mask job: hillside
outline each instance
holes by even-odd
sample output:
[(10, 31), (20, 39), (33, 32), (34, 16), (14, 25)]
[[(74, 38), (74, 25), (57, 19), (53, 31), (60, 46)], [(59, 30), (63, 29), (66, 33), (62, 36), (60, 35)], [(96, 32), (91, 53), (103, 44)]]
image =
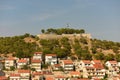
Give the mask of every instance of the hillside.
[[(0, 53), (2, 57), (5, 56), (5, 57), (9, 56), (26, 57), (31, 57), (34, 52), (38, 51), (42, 51), (43, 53), (44, 54), (51, 53), (58, 54), (56, 55), (60, 58), (65, 58), (69, 56), (70, 57), (73, 59), (89, 59), (89, 60), (93, 59), (108, 60), (114, 60), (120, 61), (119, 56), (120, 58), (120, 44), (119, 42), (115, 42), (111, 41), (103, 40), (92, 39), (90, 35), (91, 34), (82, 33), (78, 33), (64, 34), (56, 34), (52, 32), (48, 33), (49, 32), (41, 34), (42, 36), (39, 35), (39, 37), (28, 34), (20, 35), (21, 36), (7, 37), (1, 37), (0, 40)], [(66, 32), (69, 33), (69, 32), (70, 31)], [(56, 30), (55, 33), (57, 30), (56, 28)], [(71, 30), (70, 28), (69, 30)], [(44, 30), (43, 32), (45, 32)], [(44, 34), (44, 38), (43, 36)], [(60, 29), (59, 30), (60, 32)], [(85, 36), (86, 35), (88, 36)]]

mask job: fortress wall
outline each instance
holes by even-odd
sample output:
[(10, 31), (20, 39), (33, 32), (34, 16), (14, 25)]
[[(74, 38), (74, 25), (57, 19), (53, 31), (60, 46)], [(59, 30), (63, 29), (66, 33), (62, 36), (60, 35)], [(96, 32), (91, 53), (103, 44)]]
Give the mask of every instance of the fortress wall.
[(85, 37), (91, 39), (91, 34), (64, 34), (60, 35), (52, 34), (38, 34), (40, 35), (36, 35), (41, 39), (59, 39), (63, 37), (66, 37), (70, 39), (73, 38), (78, 38)]

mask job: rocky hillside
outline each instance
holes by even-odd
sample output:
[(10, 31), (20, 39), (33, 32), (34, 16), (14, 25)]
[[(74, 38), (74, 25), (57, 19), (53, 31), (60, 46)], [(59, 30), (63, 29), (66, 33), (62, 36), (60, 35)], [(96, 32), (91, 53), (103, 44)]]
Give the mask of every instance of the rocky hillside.
[[(49, 37), (48, 34), (44, 33), (44, 35), (46, 35), (46, 38), (39, 36), (39, 37), (28, 34), (18, 36), (10, 37), (0, 37), (0, 53), (2, 57), (5, 56), (5, 57), (9, 56), (26, 57), (31, 57), (34, 52), (38, 51), (42, 51), (44, 55), (45, 54), (50, 53), (58, 54), (56, 55), (60, 58), (65, 58), (69, 56), (70, 57), (73, 59), (87, 59), (91, 60), (92, 59), (109, 60), (115, 60), (120, 61), (120, 43), (118, 42), (116, 42), (104, 40), (91, 39), (91, 37), (85, 36), (83, 35), (87, 33), (70, 34), (59, 35), (60, 34), (49, 33), (51, 37), (49, 38), (48, 39), (47, 37)], [(60, 36), (62, 35), (62, 37), (58, 37), (59, 36)], [(66, 32), (69, 33), (69, 32), (70, 31)], [(57, 37), (55, 37), (56, 35)]]

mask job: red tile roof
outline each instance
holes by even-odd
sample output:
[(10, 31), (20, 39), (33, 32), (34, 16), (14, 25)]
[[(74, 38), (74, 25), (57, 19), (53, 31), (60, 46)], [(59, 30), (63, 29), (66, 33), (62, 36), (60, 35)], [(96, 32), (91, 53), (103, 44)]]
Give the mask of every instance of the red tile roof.
[(27, 63), (27, 60), (23, 59), (21, 59), (17, 61), (19, 62), (17, 63)]
[(42, 52), (36, 52), (33, 54), (42, 54)]
[(42, 62), (38, 59), (32, 59), (31, 62), (34, 63), (39, 63)]
[(18, 73), (30, 73), (30, 70), (18, 70)]
[(58, 64), (53, 65), (56, 67), (60, 67), (62, 65)]
[(117, 64), (117, 61), (109, 61), (109, 63), (113, 64)]
[(8, 78), (4, 76), (0, 76), (0, 80), (7, 80)]
[(82, 79), (72, 79), (75, 80), (89, 80), (91, 79), (84, 78)]
[(101, 64), (93, 64), (94, 68), (99, 69), (104, 69), (104, 66)]
[(71, 71), (70, 74), (73, 75), (80, 75), (80, 72), (76, 71)]
[(91, 60), (96, 64), (101, 64), (101, 61), (99, 60)]
[(86, 69), (93, 69), (95, 68), (91, 66), (87, 66)]
[(47, 54), (44, 56), (58, 56), (55, 54)]
[(89, 60), (81, 60), (86, 64), (90, 64), (92, 62)]
[(71, 60), (63, 60), (64, 64), (73, 64), (73, 61)]
[(54, 78), (52, 77), (46, 77), (46, 79), (44, 80), (54, 80)]
[(12, 73), (11, 75), (10, 73), (10, 77), (20, 77), (20, 74), (16, 74)]
[(15, 58), (14, 57), (10, 57), (5, 60), (15, 60)]

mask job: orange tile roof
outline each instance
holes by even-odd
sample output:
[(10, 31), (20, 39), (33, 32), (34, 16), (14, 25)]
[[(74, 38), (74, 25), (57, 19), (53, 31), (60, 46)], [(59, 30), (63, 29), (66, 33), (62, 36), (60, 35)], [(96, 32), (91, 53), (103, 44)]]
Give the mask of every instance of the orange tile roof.
[(30, 73), (30, 70), (18, 70), (18, 73)]
[(14, 57), (10, 57), (5, 60), (15, 60), (15, 58)]
[(46, 79), (44, 80), (54, 80), (54, 78), (52, 77), (46, 77)]
[(32, 59), (31, 62), (34, 63), (39, 63), (42, 62), (38, 59)]
[(58, 56), (55, 54), (47, 54), (44, 56)]
[(17, 63), (27, 63), (27, 60), (23, 59), (21, 59), (17, 61), (19, 62)]
[(42, 54), (42, 52), (36, 52), (33, 54)]
[(62, 65), (58, 64), (54, 64), (55, 67), (60, 67)]
[(70, 74), (73, 75), (80, 75), (80, 72), (76, 71), (71, 71)]
[(72, 79), (75, 80), (89, 80), (91, 79), (84, 78), (82, 79)]
[(113, 64), (117, 64), (117, 61), (109, 61), (109, 63)]
[(4, 76), (0, 76), (0, 80), (7, 80), (8, 78)]
[(89, 64), (92, 62), (89, 60), (82, 60), (84, 63)]
[(16, 74), (12, 73), (11, 75), (10, 73), (10, 77), (20, 77), (20, 74)]
[(103, 65), (101, 64), (93, 64), (94, 68), (99, 69), (104, 69)]
[(90, 66), (92, 67), (88, 66), (85, 68), (90, 69), (94, 69), (94, 67)]
[(63, 60), (64, 64), (73, 64), (73, 61), (71, 60)]
[(101, 61), (99, 60), (91, 60), (96, 64), (101, 64)]

